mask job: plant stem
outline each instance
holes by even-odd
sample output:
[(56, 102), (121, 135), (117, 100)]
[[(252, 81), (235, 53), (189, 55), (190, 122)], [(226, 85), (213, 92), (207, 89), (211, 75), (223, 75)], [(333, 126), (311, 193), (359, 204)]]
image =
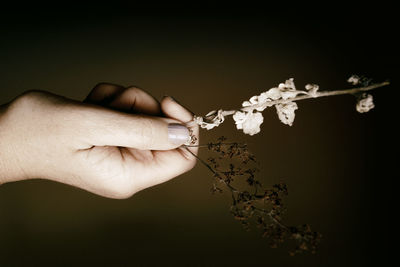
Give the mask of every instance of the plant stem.
[[(185, 147), (199, 147), (197, 148), (207, 147), (210, 145), (206, 144), (204, 145), (185, 145)], [(233, 145), (238, 143), (233, 142), (231, 143), (215, 143), (218, 145)], [(243, 145), (241, 146), (237, 146), (240, 148), (244, 148), (247, 146)], [(216, 145), (214, 144), (213, 144), (211, 145)]]
[[(338, 90), (330, 91), (326, 91), (316, 92), (315, 96), (307, 95), (303, 95), (292, 98), (286, 99), (287, 100), (281, 99), (267, 102), (246, 107), (239, 109), (242, 111), (251, 111), (257, 108), (274, 106), (274, 105), (303, 100), (313, 98), (317, 98), (321, 97), (339, 95), (350, 94), (354, 94), (360, 92), (370, 91), (371, 90), (389, 85), (391, 83), (388, 81), (379, 83), (373, 84), (369, 86), (355, 88)], [(225, 116), (233, 115), (238, 110), (229, 110), (224, 112), (223, 110), (222, 115)], [(207, 117), (204, 118), (207, 119)]]
[[(219, 176), (218, 172), (215, 170), (206, 162), (191, 151), (189, 150), (187, 146), (185, 146), (185, 149), (190, 153), (198, 160), (204, 165), (214, 174)], [(236, 193), (240, 191), (223, 180), (221, 180), (231, 191)]]
[(267, 212), (269, 211), (260, 208), (254, 207), (254, 209), (262, 213), (263, 214), (265, 214), (269, 216), (273, 222), (280, 226), (282, 228), (288, 231), (289, 231), (289, 228), (279, 220), (277, 219), (273, 216), (271, 211)]
[[(272, 222), (278, 225), (283, 229), (286, 231), (289, 231), (289, 228), (272, 214), (272, 211), (269, 211), (256, 207), (253, 206), (254, 209), (259, 212), (263, 214), (266, 214), (270, 218)], [(204, 165), (214, 174), (218, 174), (219, 173), (210, 166), (210, 165), (188, 149), (188, 146), (184, 146), (185, 149)], [(225, 181), (221, 180), (226, 186), (230, 189), (233, 203), (233, 205), (236, 205), (236, 199), (234, 193), (239, 193), (240, 191), (235, 188)], [(255, 192), (255, 197), (260, 199), (261, 198), (265, 196), (257, 196)]]
[(389, 81), (385, 81), (385, 82), (373, 84), (369, 86), (349, 89), (338, 90), (330, 91), (326, 91), (316, 92), (316, 96), (304, 95), (299, 96), (292, 98), (291, 98), (284, 100), (283, 99), (272, 101), (267, 102), (262, 104), (256, 105), (250, 107), (246, 107), (241, 109), (243, 111), (248, 111), (258, 107), (263, 107), (265, 104), (267, 107), (276, 105), (277, 104), (286, 103), (296, 101), (313, 98), (317, 98), (321, 97), (339, 95), (350, 94), (354, 94), (360, 92), (372, 90), (378, 88), (389, 85), (390, 83)]
[(191, 154), (204, 165), (214, 174), (217, 174), (217, 172), (207, 163), (202, 159), (195, 154), (191, 151), (190, 150), (189, 148), (188, 150), (188, 146), (184, 146), (187, 151)]

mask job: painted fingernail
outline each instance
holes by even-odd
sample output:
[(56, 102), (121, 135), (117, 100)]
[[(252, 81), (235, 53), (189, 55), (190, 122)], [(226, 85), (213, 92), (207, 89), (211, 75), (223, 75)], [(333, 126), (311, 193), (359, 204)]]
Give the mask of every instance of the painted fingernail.
[(168, 126), (168, 137), (170, 142), (176, 145), (180, 145), (185, 143), (189, 140), (190, 136), (188, 128), (181, 124), (175, 123), (170, 123)]

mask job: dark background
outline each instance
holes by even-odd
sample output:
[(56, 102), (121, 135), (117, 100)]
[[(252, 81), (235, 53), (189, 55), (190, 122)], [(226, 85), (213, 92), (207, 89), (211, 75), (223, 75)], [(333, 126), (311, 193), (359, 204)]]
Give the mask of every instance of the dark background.
[[(385, 264), (393, 254), (390, 243), (396, 232), (392, 197), (394, 193), (395, 167), (397, 136), (396, 98), (398, 65), (394, 8), (381, 2), (379, 6), (354, 5), (333, 6), (329, 3), (318, 6), (303, 6), (261, 7), (235, 9), (227, 7), (218, 11), (212, 6), (188, 9), (159, 7), (145, 8), (131, 5), (86, 7), (67, 5), (52, 9), (34, 6), (30, 9), (2, 8), (0, 19), (0, 103), (5, 103), (28, 89), (43, 89), (75, 99), (83, 99), (95, 84), (102, 81), (126, 85), (136, 85), (147, 90), (159, 99), (164, 95), (170, 95), (197, 114), (204, 114), (211, 110), (238, 108), (243, 101), (293, 76), (299, 89), (307, 83), (318, 83), (322, 91), (349, 87), (345, 80), (352, 74), (366, 75), (378, 82), (389, 79), (393, 84), (373, 91), (376, 108), (366, 114), (356, 113), (354, 96), (347, 95), (299, 102), (293, 127), (281, 124), (274, 109), (265, 110), (261, 133), (251, 138), (236, 131), (231, 119), (215, 130), (201, 132), (201, 143), (206, 143), (223, 134), (234, 140), (247, 142), (261, 163), (262, 169), (259, 178), (267, 187), (282, 180), (289, 185), (286, 222), (293, 225), (309, 223), (324, 236), (316, 256), (308, 254), (290, 257), (285, 246), (272, 250), (256, 229), (246, 233), (229, 212), (230, 199), (228, 194), (212, 196), (209, 192), (212, 180), (209, 171), (199, 163), (193, 170), (166, 183), (144, 190), (125, 200), (106, 199), (69, 186), (42, 180), (35, 180), (5, 184), (0, 187), (0, 266), (90, 265), (167, 266), (364, 266), (368, 263)], [(207, 152), (201, 149), (200, 156), (206, 158)]]

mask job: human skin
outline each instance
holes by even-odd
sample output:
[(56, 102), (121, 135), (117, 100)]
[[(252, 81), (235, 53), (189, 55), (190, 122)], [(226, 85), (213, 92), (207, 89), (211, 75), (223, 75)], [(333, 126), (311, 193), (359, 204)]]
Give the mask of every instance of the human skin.
[[(183, 125), (193, 118), (193, 114), (169, 97), (165, 97), (159, 102), (145, 91), (134, 87), (126, 88), (118, 85), (101, 83), (94, 88), (83, 102), (73, 100), (43, 91), (29, 91), (0, 107), (0, 184), (10, 182), (37, 178), (46, 179), (74, 186), (105, 197), (121, 199), (129, 197), (141, 190), (167, 181), (193, 168), (196, 162), (196, 158), (180, 145), (187, 141), (187, 129)], [(199, 130), (197, 125), (190, 126), (194, 136), (198, 137)], [(192, 153), (197, 154), (197, 147), (189, 147)]]

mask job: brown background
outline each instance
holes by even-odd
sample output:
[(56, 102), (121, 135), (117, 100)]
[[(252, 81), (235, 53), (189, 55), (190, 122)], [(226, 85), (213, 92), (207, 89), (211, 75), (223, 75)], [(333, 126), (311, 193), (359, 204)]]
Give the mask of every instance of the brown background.
[[(389, 207), (394, 178), (388, 151), (394, 151), (393, 126), (397, 119), (392, 96), (396, 86), (391, 86), (374, 91), (375, 109), (367, 114), (356, 113), (354, 96), (341, 96), (300, 102), (294, 125), (289, 127), (279, 122), (275, 110), (265, 110), (261, 134), (251, 137), (235, 130), (231, 119), (214, 131), (201, 131), (201, 143), (205, 143), (223, 134), (234, 140), (247, 142), (262, 164), (261, 181), (267, 186), (280, 181), (286, 182), (289, 187), (286, 222), (293, 225), (308, 223), (324, 235), (318, 254), (289, 257), (285, 246), (272, 250), (257, 231), (245, 232), (229, 213), (230, 195), (210, 195), (211, 179), (209, 171), (199, 164), (191, 171), (166, 183), (140, 192), (126, 200), (113, 200), (99, 197), (78, 189), (48, 181), (36, 180), (6, 184), (0, 187), (0, 266), (87, 265), (182, 266), (360, 266), (373, 261), (386, 262), (389, 255), (392, 217)], [(117, 10), (105, 8), (95, 9), (61, 8), (57, 11), (40, 11), (10, 14), (3, 8), (0, 29), (0, 103), (5, 103), (27, 89), (43, 89), (75, 99), (83, 99), (95, 84), (102, 81), (126, 85), (136, 85), (149, 91), (157, 98), (170, 95), (199, 115), (217, 108), (238, 108), (241, 102), (293, 76), (299, 89), (307, 83), (318, 83), (323, 91), (349, 87), (345, 81), (352, 73), (368, 75), (378, 81), (389, 79), (396, 84), (398, 67), (394, 59), (393, 18), (384, 14), (391, 7), (361, 9), (357, 7), (334, 10), (333, 15), (325, 14), (329, 7), (318, 12), (280, 9), (226, 10), (222, 12), (189, 11), (158, 9), (140, 9), (122, 6)], [(201, 150), (200, 156), (207, 157), (206, 151)]]

